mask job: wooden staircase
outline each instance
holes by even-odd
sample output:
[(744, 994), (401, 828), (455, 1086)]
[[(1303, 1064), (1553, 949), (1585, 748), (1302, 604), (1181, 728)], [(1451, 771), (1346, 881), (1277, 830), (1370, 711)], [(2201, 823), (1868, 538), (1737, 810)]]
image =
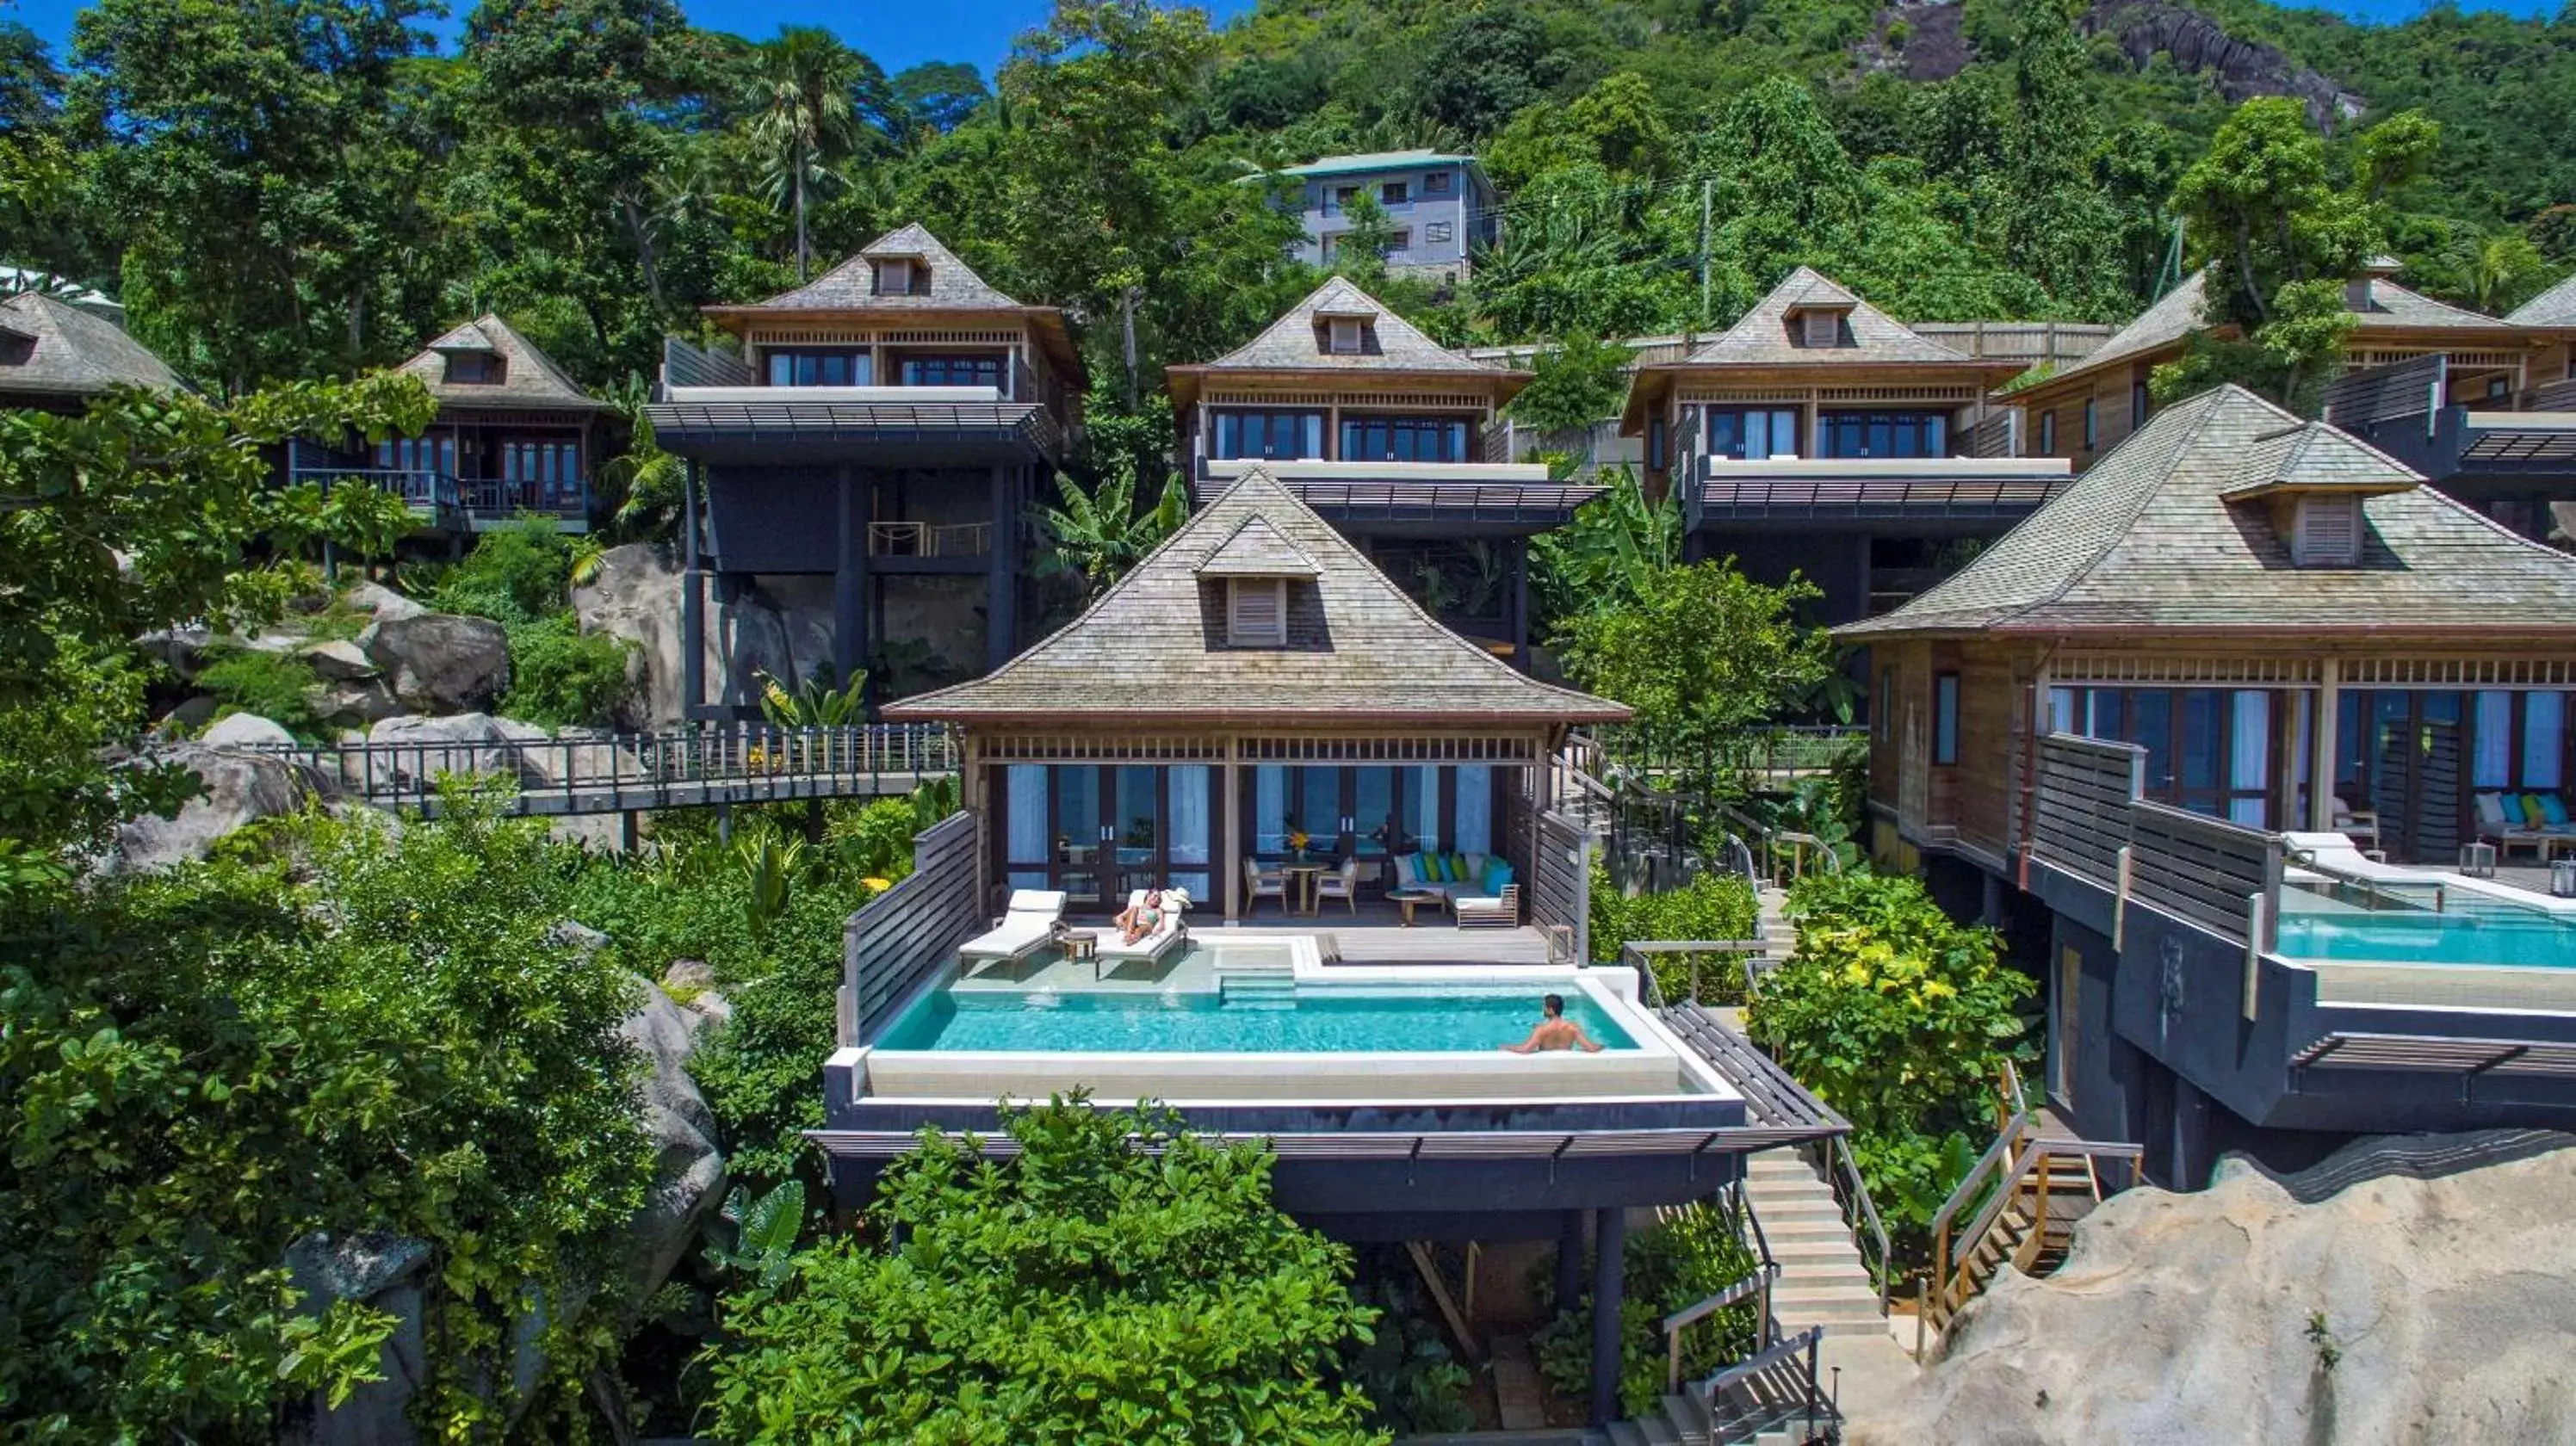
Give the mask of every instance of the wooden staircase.
[(1995, 1140), (1933, 1219), (1934, 1249), (1932, 1265), (1918, 1296), (1916, 1353), (1919, 1359), (1931, 1336), (1945, 1335), (1960, 1311), (2008, 1266), (2030, 1276), (2045, 1276), (2062, 1262), (2071, 1244), (2074, 1225), (2110, 1194), (2135, 1181), (2141, 1146), (2083, 1140), (2062, 1129), (2044, 1109), (2023, 1104), (2018, 1076), (2006, 1066), (2005, 1098), (2015, 1106), (2005, 1117)]

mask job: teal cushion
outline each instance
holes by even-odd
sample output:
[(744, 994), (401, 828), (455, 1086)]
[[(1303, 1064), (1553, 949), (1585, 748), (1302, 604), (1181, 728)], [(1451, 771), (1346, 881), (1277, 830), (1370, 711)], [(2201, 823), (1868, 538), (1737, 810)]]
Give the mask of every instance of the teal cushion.
[(1426, 884), (1439, 882), (1434, 859), (1430, 855), (1419, 853), (1411, 855), (1413, 873), (1418, 879)]
[(1481, 880), (1481, 887), (1485, 896), (1498, 897), (1513, 881), (1513, 872), (1509, 863), (1497, 856), (1487, 861)]
[(2563, 799), (2557, 793), (2543, 793), (2537, 795), (2547, 824), (2554, 827), (2567, 825), (2570, 821), (2569, 811)]
[(1424, 855), (1429, 866), (1431, 876), (1435, 882), (1447, 883), (1456, 881), (1447, 857), (1437, 853), (1428, 853)]

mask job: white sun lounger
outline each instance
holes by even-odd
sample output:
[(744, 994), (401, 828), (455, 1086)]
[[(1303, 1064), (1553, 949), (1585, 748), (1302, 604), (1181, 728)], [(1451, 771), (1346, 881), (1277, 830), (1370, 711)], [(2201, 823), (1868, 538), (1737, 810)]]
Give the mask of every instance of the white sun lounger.
[[(1163, 894), (1163, 921), (1155, 930), (1131, 944), (1124, 943), (1113, 929), (1105, 929), (1100, 932), (1093, 957), (1096, 978), (1100, 978), (1111, 965), (1141, 961), (1157, 963), (1188, 936), (1184, 915), (1189, 904), (1187, 893), (1177, 889), (1164, 889)], [(1147, 890), (1138, 889), (1128, 895), (1127, 907), (1132, 909), (1142, 904)]]
[(1067, 895), (1060, 891), (1022, 889), (1012, 892), (1007, 913), (989, 931), (960, 946), (962, 970), (971, 973), (977, 965), (1008, 961), (1018, 963), (1061, 937)]

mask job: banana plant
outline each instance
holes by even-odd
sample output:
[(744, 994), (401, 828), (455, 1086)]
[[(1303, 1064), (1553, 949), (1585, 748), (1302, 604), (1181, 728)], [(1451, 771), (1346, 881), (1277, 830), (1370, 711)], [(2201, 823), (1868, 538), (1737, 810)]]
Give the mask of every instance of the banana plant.
[(787, 908), (807, 844), (804, 839), (783, 835), (775, 829), (764, 827), (745, 832), (734, 846), (748, 885), (744, 908), (746, 919), (756, 935), (765, 936), (769, 927)]
[(862, 693), (868, 676), (865, 670), (855, 671), (846, 687), (835, 688), (825, 681), (825, 674), (818, 670), (792, 692), (775, 675), (761, 672), (761, 708), (768, 723), (783, 729), (848, 726), (863, 721)]

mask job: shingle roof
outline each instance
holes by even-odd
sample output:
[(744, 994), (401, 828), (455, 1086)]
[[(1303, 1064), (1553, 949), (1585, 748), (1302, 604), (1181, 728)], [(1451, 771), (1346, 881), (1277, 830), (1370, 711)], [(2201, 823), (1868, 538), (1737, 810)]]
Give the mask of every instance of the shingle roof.
[[(1954, 364), (1991, 369), (1994, 365), (1918, 335), (1808, 266), (1799, 266), (1733, 325), (1689, 354), (1683, 365), (1819, 365)], [(1813, 349), (1800, 344), (1787, 317), (1800, 307), (1848, 308), (1845, 324), (1851, 345)]]
[(2361, 329), (2455, 328), (2501, 330), (2511, 324), (2498, 318), (2431, 299), (2413, 291), (2382, 275), (2368, 278), (2369, 308), (2358, 313)]
[(2505, 320), (2521, 325), (2576, 325), (2576, 275), (2570, 275), (2509, 314)]
[(2325, 423), (2308, 421), (2256, 439), (2236, 460), (2234, 481), (2221, 487), (2218, 496), (2233, 502), (2276, 493), (2307, 492), (2392, 492), (2408, 490), (2420, 484), (2418, 476), (2394, 460)]
[(1956, 575), (1886, 615), (1839, 628), (1836, 635), (1859, 639), (1929, 631), (2256, 630), (2298, 633), (2576, 630), (2576, 558), (2525, 540), (2430, 487), (2418, 485), (2363, 499), (2366, 537), (2360, 566), (2299, 568), (2263, 507), (2231, 503), (2227, 494), (2266, 472), (2418, 479), (2387, 457), (2324, 424), (2303, 427), (2294, 416), (2231, 384), (2168, 407)]
[[(753, 304), (759, 310), (1018, 310), (1022, 304), (993, 287), (919, 223), (910, 223), (882, 236), (833, 269), (799, 287)], [(876, 295), (872, 262), (881, 258), (914, 257), (927, 262), (930, 288), (925, 295)]]
[[(1438, 623), (1324, 521), (1263, 470), (1253, 469), (1205, 506), (1079, 618), (982, 679), (886, 705), (887, 719), (974, 722), (1033, 719), (1067, 726), (1123, 724), (1143, 720), (1321, 725), (1355, 721), (1534, 725), (1624, 719), (1624, 706), (1531, 679)], [(1222, 588), (1197, 573), (1255, 520), (1314, 564), (1314, 581), (1290, 583), (1287, 647), (1226, 647)]]
[[(607, 411), (612, 405), (589, 395), (540, 349), (496, 314), (488, 313), (440, 335), (396, 370), (418, 377), (443, 406), (546, 410)], [(503, 377), (497, 384), (454, 383), (447, 380), (448, 357), (456, 352), (489, 352), (503, 358)]]
[(74, 397), (92, 396), (120, 384), (167, 390), (183, 390), (183, 384), (169, 366), (107, 319), (39, 292), (22, 292), (0, 301), (0, 325), (33, 340), (23, 360), (13, 361), (0, 354), (0, 393), (37, 393)]
[(1274, 529), (1266, 519), (1256, 514), (1247, 518), (1239, 529), (1206, 556), (1194, 571), (1201, 577), (1283, 578), (1320, 576), (1321, 568)]
[[(1500, 373), (1490, 365), (1443, 347), (1345, 278), (1334, 276), (1244, 346), (1191, 370), (1285, 370)], [(1319, 343), (1317, 321), (1321, 315), (1355, 315), (1373, 318), (1374, 347), (1359, 354), (1331, 354)]]

